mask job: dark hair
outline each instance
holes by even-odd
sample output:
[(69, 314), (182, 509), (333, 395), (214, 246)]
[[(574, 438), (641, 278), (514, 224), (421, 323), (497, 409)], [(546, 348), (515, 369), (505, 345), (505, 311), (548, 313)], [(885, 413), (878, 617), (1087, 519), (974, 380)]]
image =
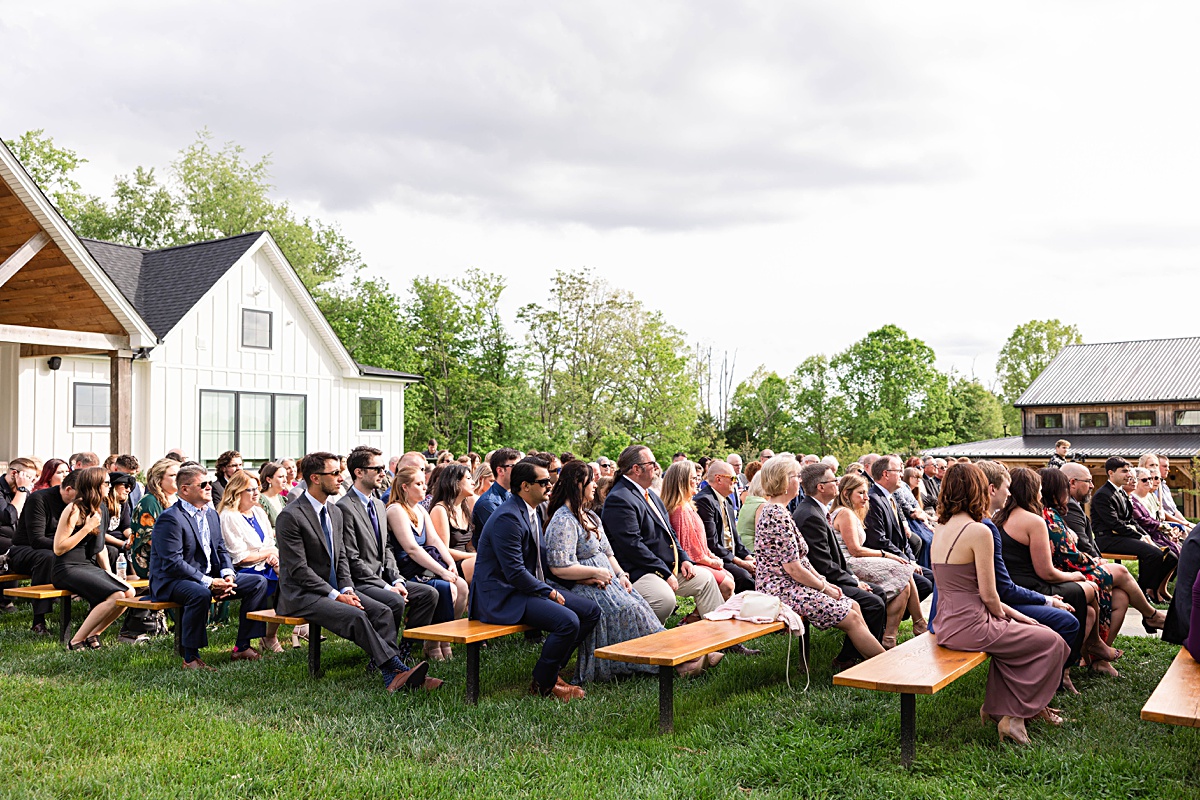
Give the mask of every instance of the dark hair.
[(457, 465), (457, 462), (449, 462), (436, 465), (429, 474), (427, 480), (427, 493), (432, 493), (432, 489), (437, 483), (439, 479), (447, 467), (451, 466), (452, 464)]
[(75, 485), (77, 492), (74, 504), (81, 514), (81, 519), (99, 511), (102, 506), (107, 507), (107, 498), (102, 489), (103, 482), (107, 476), (107, 472), (101, 467), (94, 466), (77, 470), (80, 474), (76, 479)]
[(83, 470), (73, 470), (66, 475), (60, 487), (75, 489), (77, 485), (80, 474)]
[(1041, 516), (1042, 506), (1039, 498), (1040, 486), (1040, 477), (1037, 472), (1025, 467), (1019, 467), (1010, 471), (1009, 497), (1004, 506), (993, 518), (995, 525), (1002, 528), (1013, 511), (1019, 508)]
[(976, 522), (982, 521), (989, 511), (988, 481), (984, 473), (978, 466), (968, 463), (957, 463), (948, 469), (940, 490), (937, 507), (938, 522), (944, 526), (955, 514), (965, 513)]
[(136, 480), (133, 475), (117, 471), (113, 471), (108, 474), (110, 485), (110, 494), (117, 486), (122, 485), (128, 486), (132, 490), (136, 482)]
[(567, 451), (562, 453), (559, 457), (560, 463), (564, 465), (572, 461), (576, 460), (577, 457), (570, 451)]
[(340, 462), (339, 456), (335, 454), (327, 452), (320, 451), (307, 454), (302, 458), (298, 468), (301, 478), (307, 485), (311, 485), (311, 476), (323, 471), (327, 462), (331, 461)]
[(1107, 472), (1115, 471), (1130, 464), (1125, 458), (1117, 456), (1109, 457), (1105, 462), (1104, 467)]
[(495, 450), (491, 455), (488, 461), (494, 475), (498, 475), (498, 470), (509, 462), (514, 461), (520, 458), (520, 453), (515, 449), (506, 447)]
[(1060, 515), (1065, 514), (1069, 499), (1070, 487), (1068, 478), (1057, 468), (1044, 468), (1038, 472), (1041, 482), (1040, 498), (1043, 506), (1057, 511)]
[(353, 481), (358, 477), (355, 474), (356, 470), (361, 469), (365, 469), (373, 458), (377, 456), (382, 456), (382, 450), (368, 446), (358, 446), (352, 450), (346, 460), (348, 470)]
[(588, 536), (596, 536), (598, 528), (592, 516), (584, 513), (584, 490), (596, 477), (588, 463), (576, 460), (564, 463), (559, 478), (552, 491), (547, 508), (547, 519), (552, 518), (559, 508), (565, 506), (585, 530)]
[(622, 477), (640, 461), (642, 452), (648, 449), (645, 445), (635, 444), (631, 444), (624, 449), (617, 458), (617, 470), (614, 476), (615, 480)]
[(431, 507), (444, 503), (449, 508), (457, 497), (459, 484), (463, 477), (470, 475), (470, 468), (466, 465), (457, 462), (444, 465), (434, 470), (437, 477), (432, 483), (432, 488), (429, 492), (432, 496)]
[(548, 470), (555, 457), (553, 454), (537, 453), (532, 453), (527, 456), (525, 460), (530, 461)]
[(216, 462), (215, 468), (218, 478), (223, 478), (224, 471), (231, 463), (236, 458), (242, 458), (241, 453), (233, 449), (220, 454)]
[(822, 462), (818, 462), (804, 466), (801, 470), (801, 485), (806, 495), (813, 495), (816, 493), (818, 484), (827, 472), (834, 472), (833, 467)]
[(34, 485), (32, 490), (35, 491), (50, 487), (50, 482), (57, 471), (59, 466), (68, 462), (61, 459), (51, 458), (45, 463), (40, 476)]
[(116, 457), (115, 464), (123, 469), (131, 471), (135, 473), (140, 470), (140, 464), (136, 456), (129, 454), (121, 454)]
[(267, 462), (260, 468), (259, 477), (260, 489), (265, 492), (269, 481), (278, 472), (285, 469), (279, 462)]
[(510, 480), (510, 491), (515, 494), (519, 494), (521, 488), (524, 483), (534, 483), (537, 479), (536, 470), (537, 466), (545, 469), (547, 465), (538, 457), (528, 457), (518, 462), (513, 468)]
[(595, 497), (592, 504), (592, 508), (601, 508), (606, 498), (614, 483), (614, 478), (611, 476), (602, 476), (595, 481), (597, 485)]
[(182, 454), (177, 450), (170, 450), (164, 457), (164, 459), (169, 459), (181, 463), (184, 461)]

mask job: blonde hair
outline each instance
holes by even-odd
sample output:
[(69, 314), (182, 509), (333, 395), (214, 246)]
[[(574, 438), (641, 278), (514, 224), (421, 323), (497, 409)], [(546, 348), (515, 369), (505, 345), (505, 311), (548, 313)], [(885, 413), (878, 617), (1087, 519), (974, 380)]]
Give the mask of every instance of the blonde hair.
[(229, 479), (216, 509), (219, 513), (226, 510), (237, 510), (241, 495), (245, 490), (252, 487), (258, 488), (259, 482), (252, 474), (243, 469), (237, 472)]
[(801, 467), (794, 457), (783, 452), (768, 460), (754, 478), (760, 483), (762, 496), (767, 497), (781, 495), (787, 491), (788, 480), (793, 474), (799, 475)]
[(869, 504), (865, 504), (861, 510), (855, 509), (851, 503), (851, 495), (860, 488), (868, 486), (866, 479), (859, 475), (851, 473), (844, 476), (840, 479), (838, 486), (838, 493), (832, 505), (831, 509), (845, 508), (851, 513), (858, 517), (859, 521), (865, 521)]
[(152, 495), (165, 510), (169, 504), (166, 494), (162, 487), (162, 481), (168, 469), (174, 466), (178, 467), (181, 463), (172, 459), (165, 458), (157, 461), (147, 470), (146, 487), (146, 492)]
[(424, 470), (418, 467), (407, 466), (398, 470), (392, 482), (388, 505), (396, 504), (402, 506), (415, 529), (420, 523), (420, 517), (411, 504), (407, 500), (403, 487), (413, 484), (418, 477), (424, 477)]
[(693, 494), (692, 483), (697, 465), (692, 461), (684, 459), (672, 464), (662, 476), (663, 488), (661, 494), (661, 498), (669, 513), (673, 512), (686, 504), (690, 504)]

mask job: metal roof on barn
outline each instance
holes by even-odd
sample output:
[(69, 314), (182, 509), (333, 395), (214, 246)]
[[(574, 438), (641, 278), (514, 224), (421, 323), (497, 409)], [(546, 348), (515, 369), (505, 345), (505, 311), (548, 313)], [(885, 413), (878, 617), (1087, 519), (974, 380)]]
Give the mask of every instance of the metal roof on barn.
[[(1124, 434), (1106, 435), (1072, 435), (1072, 452), (1090, 459), (1118, 456), (1135, 458), (1145, 453), (1154, 453), (1172, 458), (1191, 458), (1200, 454), (1200, 434)], [(924, 454), (941, 457), (1049, 459), (1060, 436), (1016, 436), (927, 449)]]
[(1200, 400), (1200, 337), (1075, 345), (1064, 348), (1026, 390), (1014, 405), (1018, 407), (1186, 401)]

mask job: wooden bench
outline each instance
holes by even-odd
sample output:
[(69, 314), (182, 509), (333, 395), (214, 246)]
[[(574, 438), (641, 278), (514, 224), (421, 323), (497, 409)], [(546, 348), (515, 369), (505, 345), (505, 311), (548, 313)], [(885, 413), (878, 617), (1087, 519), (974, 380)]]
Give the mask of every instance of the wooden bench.
[(277, 623), (290, 626), (309, 625), (308, 647), (308, 662), (310, 676), (315, 679), (321, 677), (323, 673), (321, 666), (321, 643), (322, 633), (321, 626), (311, 622), (302, 617), (281, 615), (270, 609), (247, 612), (247, 619), (267, 623)]
[(1103, 553), (1102, 551), (1101, 556), (1104, 560), (1120, 563), (1124, 560), (1129, 560), (1133, 561), (1137, 560), (1137, 556), (1126, 554)]
[(1200, 727), (1200, 666), (1186, 648), (1181, 647), (1179, 652), (1141, 711), (1140, 716), (1144, 720), (1189, 727)]
[(0, 575), (0, 583), (17, 583), (32, 579), (30, 575), (15, 573), (4, 573)]
[(403, 638), (444, 642), (467, 645), (467, 659), (465, 700), (468, 705), (477, 705), (479, 693), (479, 665), (480, 649), (482, 642), (507, 635), (534, 630), (529, 626), (519, 624), (511, 625), (497, 625), (469, 619), (457, 619), (451, 621), (403, 631)]
[[(611, 660), (659, 666), (659, 727), (661, 732), (668, 733), (674, 731), (673, 684), (677, 666), (702, 656), (784, 629), (784, 623), (759, 624), (737, 620), (701, 620), (693, 623), (600, 648), (595, 651), (595, 657)], [(807, 658), (807, 626), (803, 646)]]
[(986, 653), (949, 650), (937, 645), (935, 634), (928, 633), (913, 638), (890, 650), (847, 669), (833, 677), (833, 685), (880, 691), (901, 693), (901, 762), (906, 767), (912, 764), (915, 746), (915, 694), (934, 694), (987, 660)]
[[(65, 644), (70, 642), (72, 613), (71, 591), (61, 590), (50, 584), (32, 586), (7, 588), (3, 592), (5, 596), (30, 600), (59, 600), (60, 610), (60, 639)], [(134, 589), (143, 588), (149, 586), (149, 580), (135, 580), (126, 581)]]
[[(117, 607), (155, 611), (176, 610), (181, 608), (180, 604), (168, 601), (154, 601), (145, 596), (131, 598), (123, 598), (116, 601)], [(176, 653), (182, 656), (181, 627), (177, 618), (174, 628), (174, 648)]]

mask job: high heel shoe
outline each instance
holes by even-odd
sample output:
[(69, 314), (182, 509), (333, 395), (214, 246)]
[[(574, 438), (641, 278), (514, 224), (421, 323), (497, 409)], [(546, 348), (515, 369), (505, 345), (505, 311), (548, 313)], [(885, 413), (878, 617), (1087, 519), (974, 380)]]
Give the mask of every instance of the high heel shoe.
[(891, 650), (897, 646), (897, 639), (896, 635), (886, 635), (881, 638), (881, 643), (885, 650)]
[(714, 667), (724, 658), (724, 653), (718, 652), (708, 653), (706, 657), (707, 666)]
[(914, 637), (924, 634), (928, 632), (928, 624), (926, 620), (922, 619), (913, 621), (912, 630)]
[(1162, 610), (1158, 610), (1149, 617), (1143, 616), (1142, 623), (1143, 627), (1147, 633), (1152, 634), (1163, 629), (1166, 617), (1166, 613)]
[(689, 677), (701, 674), (705, 670), (706, 664), (706, 658), (702, 656), (692, 660), (676, 666), (677, 674), (681, 677)]
[[(1018, 744), (1025, 745), (1031, 744), (1027, 733), (1024, 729), (1023, 722), (1014, 717), (1003, 717), (998, 724), (999, 739), (1002, 744), (1007, 738)], [(1020, 723), (1019, 727), (1016, 726)]]
[(984, 708), (982, 706), (980, 709), (980, 715), (981, 725), (986, 726), (990, 723), (996, 723), (997, 719), (991, 715), (985, 712)]
[(1039, 719), (1057, 727), (1062, 725), (1066, 719), (1061, 714), (1061, 710), (1047, 707), (1039, 712), (1033, 719)]
[(424, 653), (427, 660), (437, 662), (442, 662), (446, 660), (445, 656), (443, 655), (440, 642), (427, 640), (424, 647)]

